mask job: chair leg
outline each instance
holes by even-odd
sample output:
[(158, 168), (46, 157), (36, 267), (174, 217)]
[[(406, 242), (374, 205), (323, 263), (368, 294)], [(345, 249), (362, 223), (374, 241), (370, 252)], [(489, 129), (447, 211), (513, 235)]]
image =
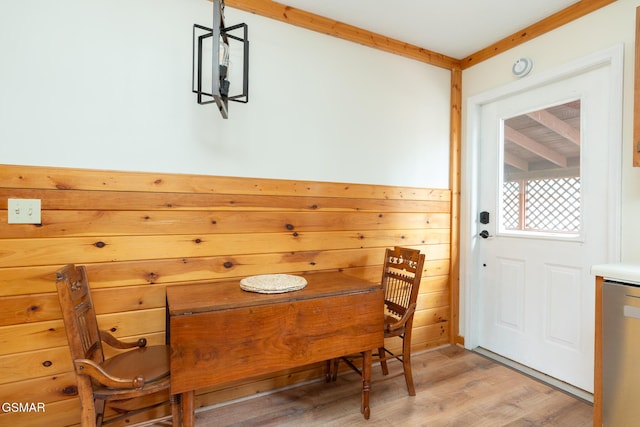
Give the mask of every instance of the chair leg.
[(408, 392), (410, 396), (415, 396), (416, 394), (412, 376), (411, 361), (411, 353), (410, 344), (409, 340), (403, 339), (403, 354), (402, 358), (403, 368), (405, 379), (407, 386)]
[(378, 355), (380, 359), (380, 364), (382, 371), (383, 375), (388, 375), (389, 372), (388, 369), (386, 358), (386, 351), (383, 346), (378, 349)]
[(332, 378), (332, 365), (333, 361), (334, 360), (330, 359), (326, 361), (325, 372), (325, 379), (326, 383), (327, 383), (331, 382)]
[(94, 399), (92, 405), (85, 405), (81, 400), (81, 427), (100, 427), (103, 422), (105, 406), (105, 401), (100, 399)]

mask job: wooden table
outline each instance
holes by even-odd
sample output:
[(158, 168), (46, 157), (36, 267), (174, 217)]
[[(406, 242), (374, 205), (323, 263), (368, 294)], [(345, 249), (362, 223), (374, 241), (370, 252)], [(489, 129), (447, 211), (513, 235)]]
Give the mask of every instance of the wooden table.
[(278, 294), (262, 294), (240, 290), (239, 280), (167, 287), (168, 332), (171, 349), (171, 393), (182, 395), (184, 426), (192, 426), (194, 422), (194, 390), (331, 359), (350, 354), (364, 352), (361, 410), (367, 420), (370, 413), (369, 402), (372, 350), (383, 346), (383, 293), (380, 285), (337, 272), (323, 272), (304, 275), (308, 283), (303, 290)]

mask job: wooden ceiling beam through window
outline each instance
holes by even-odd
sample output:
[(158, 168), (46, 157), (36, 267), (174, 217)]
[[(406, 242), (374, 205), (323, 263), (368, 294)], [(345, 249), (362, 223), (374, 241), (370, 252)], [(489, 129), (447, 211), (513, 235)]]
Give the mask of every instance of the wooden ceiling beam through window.
[(544, 126), (555, 133), (568, 140), (576, 145), (580, 146), (580, 131), (561, 119), (545, 110), (541, 110), (527, 113), (527, 116)]
[(504, 138), (534, 154), (547, 160), (561, 167), (566, 168), (567, 166), (567, 158), (560, 153), (545, 146), (517, 131), (505, 125), (504, 130)]
[(505, 152), (504, 155), (504, 163), (508, 165), (512, 166), (523, 171), (529, 171), (529, 165), (527, 161), (511, 153)]

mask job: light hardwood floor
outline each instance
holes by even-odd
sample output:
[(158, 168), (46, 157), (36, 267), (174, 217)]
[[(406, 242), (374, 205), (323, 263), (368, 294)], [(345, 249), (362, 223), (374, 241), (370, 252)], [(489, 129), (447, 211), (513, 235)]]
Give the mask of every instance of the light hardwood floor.
[[(220, 426), (393, 426), (475, 426), (556, 426), (579, 427), (592, 425), (592, 405), (546, 385), (475, 353), (456, 347), (447, 347), (414, 355), (412, 359), (417, 396), (408, 396), (403, 376), (374, 383), (371, 394), (371, 418), (366, 422), (360, 413), (360, 378), (353, 372), (342, 373), (336, 382), (327, 384), (324, 380), (202, 411), (195, 416), (197, 427)], [(402, 368), (399, 363), (391, 362), (389, 366), (392, 373)], [(373, 365), (374, 379), (381, 377), (379, 365)]]

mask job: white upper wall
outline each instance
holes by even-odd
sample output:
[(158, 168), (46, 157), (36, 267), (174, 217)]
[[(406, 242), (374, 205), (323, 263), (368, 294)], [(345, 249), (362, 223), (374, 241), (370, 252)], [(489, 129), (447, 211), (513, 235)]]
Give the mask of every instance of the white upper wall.
[(14, 164), (329, 181), (443, 188), (449, 188), (449, 127), (450, 75), (449, 71), (226, 7), (226, 25), (247, 22), (251, 47), (249, 104), (230, 103), (230, 118), (223, 121), (215, 105), (199, 106), (191, 89), (192, 24), (212, 25), (212, 3), (204, 0), (113, 0), (106, 2), (79, 0), (7, 0), (0, 2), (0, 164)]
[(623, 262), (640, 262), (640, 250), (637, 243), (640, 239), (640, 195), (640, 168), (632, 168), (633, 138), (633, 116), (635, 15), (636, 7), (640, 5), (639, 0), (619, 0), (614, 3), (573, 22), (464, 71), (463, 76), (463, 106), (470, 97), (512, 82), (516, 78), (511, 75), (511, 68), (514, 61), (522, 57), (532, 58), (535, 64), (531, 75), (555, 68), (595, 52), (601, 51), (620, 43), (624, 43), (624, 78), (622, 172), (622, 219), (621, 253)]

